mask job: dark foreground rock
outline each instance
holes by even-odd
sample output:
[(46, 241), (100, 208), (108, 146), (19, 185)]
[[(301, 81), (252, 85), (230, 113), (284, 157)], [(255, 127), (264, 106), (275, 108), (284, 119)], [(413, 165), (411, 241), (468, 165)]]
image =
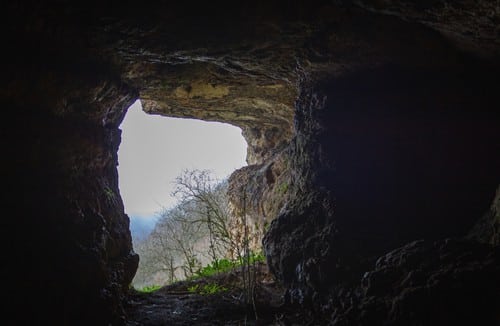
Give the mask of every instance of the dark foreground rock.
[(499, 325), (500, 319), (500, 249), (477, 243), (460, 240), (447, 239), (439, 242), (417, 241), (395, 250), (379, 258), (374, 269), (364, 275), (359, 286), (347, 292), (341, 290), (331, 303), (334, 311), (331, 317), (331, 325)]
[(356, 283), (336, 287), (334, 295), (319, 297), (305, 303), (290, 302), (291, 295), (268, 276), (260, 279), (255, 292), (257, 319), (252, 305), (246, 305), (242, 300), (243, 293), (240, 287), (230, 287), (230, 291), (207, 295), (202, 295), (186, 291), (191, 285), (215, 282), (228, 285), (242, 282), (237, 272), (195, 281), (180, 282), (149, 294), (136, 292), (131, 293), (126, 308), (128, 315), (127, 326), (146, 325), (266, 325), (287, 326), (294, 325), (369, 326), (373, 325), (410, 326), (445, 325), (473, 325), (496, 326), (500, 321), (500, 249), (476, 242), (454, 239), (447, 239), (435, 242), (419, 240), (392, 251), (379, 258), (374, 266)]
[[(154, 326), (171, 325), (177, 326), (198, 325), (210, 326), (217, 325), (271, 325), (283, 319), (285, 315), (294, 315), (289, 308), (284, 305), (282, 300), (284, 289), (273, 278), (264, 264), (257, 264), (256, 271), (257, 282), (253, 290), (254, 295), (253, 300), (246, 300), (241, 269), (239, 269), (205, 278), (178, 282), (160, 289), (151, 293), (142, 293), (132, 290), (125, 306), (128, 317), (127, 326), (144, 325)], [(202, 288), (206, 285), (213, 285), (217, 284), (223, 290), (209, 294), (197, 291), (192, 291), (193, 287)]]

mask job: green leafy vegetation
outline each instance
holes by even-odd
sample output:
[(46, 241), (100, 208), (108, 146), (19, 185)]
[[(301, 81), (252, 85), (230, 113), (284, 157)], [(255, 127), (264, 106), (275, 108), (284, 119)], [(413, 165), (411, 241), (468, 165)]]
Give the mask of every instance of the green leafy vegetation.
[(268, 229), (269, 231), (270, 223), (267, 221), (265, 221), (263, 227), (264, 233), (267, 233)]
[(282, 182), (278, 187), (278, 189), (279, 193), (284, 194), (288, 192), (288, 188), (289, 186), (287, 182)]
[(238, 267), (243, 266), (248, 263), (253, 264), (257, 262), (265, 262), (265, 255), (261, 252), (255, 253), (251, 252), (248, 257), (248, 262), (245, 257), (241, 257), (237, 259), (233, 260), (225, 259), (216, 259), (211, 263), (205, 266), (195, 273), (190, 279), (195, 279), (199, 278), (208, 277), (220, 273), (228, 272)]
[(228, 289), (227, 288), (216, 283), (211, 283), (203, 285), (196, 284), (188, 288), (189, 293), (197, 293), (203, 295), (210, 295), (222, 292), (228, 291)]
[(211, 276), (218, 273), (225, 272), (229, 271), (237, 267), (237, 262), (226, 259), (215, 259), (212, 263), (205, 266), (195, 273), (194, 277), (197, 278), (206, 277)]
[[(258, 314), (255, 304), (255, 291), (257, 284), (257, 262), (264, 262), (265, 258), (256, 241), (262, 233), (263, 227), (260, 222), (252, 221), (247, 213), (248, 194), (246, 189), (240, 192), (237, 210), (232, 209), (228, 195), (228, 185), (227, 180), (221, 183), (212, 177), (209, 171), (187, 170), (176, 178), (174, 194), (180, 199), (180, 204), (163, 212), (155, 228), (145, 243), (135, 246), (141, 256), (140, 264), (146, 275), (164, 274), (164, 283), (174, 285), (176, 280), (188, 280), (187, 285), (177, 285), (184, 291), (202, 294), (211, 294), (227, 291), (227, 288), (236, 289), (241, 292), (239, 299), (247, 305), (252, 305), (254, 313)], [(221, 281), (225, 272), (242, 279), (235, 285), (228, 285), (227, 280)], [(283, 182), (281, 191), (288, 192), (288, 184)]]
[(152, 285), (150, 286), (146, 286), (140, 289), (137, 289), (137, 291), (145, 293), (150, 293), (155, 291), (161, 288), (161, 286), (159, 285)]

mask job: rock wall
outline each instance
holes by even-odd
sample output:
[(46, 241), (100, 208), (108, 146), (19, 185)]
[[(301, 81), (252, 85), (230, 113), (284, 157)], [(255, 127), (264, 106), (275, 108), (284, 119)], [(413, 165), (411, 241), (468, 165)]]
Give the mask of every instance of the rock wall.
[(487, 212), (474, 226), (468, 235), (468, 238), (495, 246), (498, 246), (500, 243), (500, 187), (497, 191), (489, 210)]
[[(53, 71), (48, 71), (56, 85), (68, 85), (61, 89), (42, 76), (29, 81), (27, 97), (11, 98), (3, 101), (4, 107), (13, 108), (7, 114), (3, 129), (3, 142), (8, 144), (3, 168), (6, 172), (4, 180), (9, 199), (4, 205), (7, 209), (4, 241), (6, 241), (6, 281), (10, 290), (9, 301), (20, 314), (10, 316), (18, 322), (71, 324), (75, 321), (92, 324), (108, 320), (116, 321), (123, 317), (122, 300), (137, 267), (138, 257), (132, 252), (128, 218), (125, 214), (118, 189), (117, 162), (117, 151), (121, 136), (117, 128), (117, 119), (109, 120), (115, 110), (123, 111), (135, 99), (128, 88), (97, 79), (82, 80), (83, 75), (75, 73), (68, 79)], [(26, 82), (31, 77), (21, 73), (19, 82)], [(44, 99), (48, 92), (56, 94), (47, 98), (45, 103), (34, 99)], [(33, 100), (33, 103), (21, 103), (24, 98)]]
[(489, 246), (473, 242), (446, 239), (437, 242), (415, 241), (388, 253), (378, 259), (373, 269), (365, 274), (355, 289), (338, 294), (335, 299), (335, 311), (329, 318), (332, 325), (373, 325), (384, 319), (386, 325), (472, 324), (493, 325), (498, 323), (499, 317), (497, 308), (500, 302), (498, 291), (500, 287), (499, 280), (497, 276), (500, 271), (498, 251)]
[(493, 82), (493, 75), (472, 69), (469, 77), (456, 75), (454, 71), (440, 72), (417, 70), (390, 65), (342, 77), (318, 81), (305, 87), (297, 106), (297, 133), (291, 146), (293, 191), (292, 200), (273, 222), (264, 240), (269, 263), (278, 278), (290, 286), (290, 300), (302, 303), (358, 280), (378, 256), (390, 249), (416, 239), (435, 239), (464, 236), (486, 209), (500, 177), (497, 167), (499, 163), (496, 125), (497, 113), (495, 107), (498, 100), (494, 88), (476, 84), (474, 75)]

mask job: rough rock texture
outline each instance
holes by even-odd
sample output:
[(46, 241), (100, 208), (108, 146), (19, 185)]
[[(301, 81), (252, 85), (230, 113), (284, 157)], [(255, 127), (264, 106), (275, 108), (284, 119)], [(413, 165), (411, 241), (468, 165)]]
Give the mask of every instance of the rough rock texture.
[(235, 233), (245, 234), (245, 223), (250, 229), (250, 243), (251, 249), (257, 252), (262, 250), (262, 239), (271, 222), (278, 214), (289, 198), (289, 191), (292, 182), (288, 165), (290, 159), (286, 150), (282, 149), (264, 163), (251, 165), (242, 168), (233, 172), (229, 179), (229, 183), (228, 194), (233, 214), (236, 218), (234, 225), (235, 229)]
[[(94, 62), (83, 61), (81, 57), (69, 58), (54, 56), (50, 48), (41, 48), (36, 58), (31, 61), (31, 52), (11, 59), (11, 65), (4, 71), (8, 82), (3, 91), (2, 106), (10, 110), (5, 113), (2, 125), (2, 140), (5, 144), (3, 165), (5, 190), (10, 193), (3, 207), (7, 213), (4, 240), (8, 241), (5, 248), (7, 256), (4, 280), (12, 290), (9, 302), (22, 312), (17, 318), (19, 322), (71, 324), (76, 320), (89, 324), (119, 319), (123, 313), (121, 302), (137, 267), (138, 257), (132, 252), (130, 233), (119, 192), (116, 165), (120, 134), (117, 126), (123, 115), (123, 108), (134, 102), (134, 91), (113, 79), (111, 74), (85, 71), (85, 65), (94, 66)], [(67, 59), (66, 65), (61, 66), (62, 59)]]
[(472, 51), (483, 56), (494, 57), (500, 54), (499, 49), (500, 41), (499, 37), (500, 27), (500, 7), (497, 1), (470, 1), (466, 0), (456, 1), (436, 0), (415, 2), (417, 1), (369, 0), (355, 0), (356, 5), (372, 11), (397, 16), (405, 20), (418, 22), (437, 30), (448, 38), (457, 46), (466, 51)]
[[(498, 9), (497, 1), (403, 1), (253, 1), (238, 6), (211, 1), (197, 6), (181, 2), (139, 6), (113, 1), (104, 3), (51, 1), (6, 4), (4, 24), (5, 66), (2, 72), (1, 102), (4, 113), (1, 127), (6, 215), (3, 224), (7, 267), (3, 271), (13, 309), (23, 309), (16, 324), (121, 324), (126, 317), (121, 306), (137, 265), (119, 192), (116, 154), (120, 138), (118, 126), (130, 104), (139, 97), (149, 113), (228, 122), (241, 127), (249, 144), (248, 167), (237, 172), (231, 181), (236, 209), (245, 189), (250, 189), (248, 210), (255, 220), (273, 220), (264, 242), (270, 268), (288, 289), (288, 301), (315, 304), (332, 299), (339, 288), (354, 289), (379, 256), (412, 240), (464, 236), (486, 211), (500, 180), (500, 145), (498, 141), (499, 66)], [(498, 266), (484, 262), (486, 249), (475, 250), (473, 242), (462, 245), (470, 255), (471, 274), (494, 282), (494, 276), (482, 273), (482, 266)], [(381, 314), (376, 318), (407, 321), (414, 307), (401, 305), (401, 312)], [(467, 290), (486, 281), (468, 277), (460, 286)], [(446, 266), (462, 269), (458, 254), (454, 252)], [(497, 236), (480, 231), (480, 238), (497, 245)], [(441, 268), (438, 262), (424, 272), (430, 275)], [(489, 215), (498, 220), (497, 203)]]
[[(305, 87), (297, 106), (296, 122), (297, 134), (291, 144), (291, 172), (295, 194), (282, 212), (273, 222), (264, 240), (270, 266), (281, 280), (290, 285), (291, 300), (302, 302), (316, 293), (328, 292), (338, 286), (358, 279), (366, 269), (368, 264), (387, 250), (419, 238), (434, 239), (450, 236), (464, 236), (488, 207), (499, 177), (496, 104), (498, 100), (494, 85), (492, 89), (474, 84), (478, 77), (494, 82), (495, 77), (487, 72), (470, 71), (470, 77), (457, 75), (454, 71), (427, 71), (422, 68), (416, 70), (389, 65), (342, 77), (313, 82), (313, 87)], [(459, 74), (468, 74), (463, 69)]]
[(331, 303), (337, 308), (331, 318), (331, 325), (374, 325), (384, 321), (384, 325), (498, 325), (500, 318), (498, 308), (500, 304), (500, 280), (498, 276), (500, 272), (500, 251), (486, 245), (451, 239), (436, 242), (416, 241), (393, 251), (379, 258), (374, 269), (364, 275), (359, 286), (351, 292), (340, 293)]
[(494, 199), (489, 210), (477, 223), (468, 235), (468, 238), (473, 239), (477, 241), (490, 244), (497, 247), (500, 243), (500, 188), (498, 188)]

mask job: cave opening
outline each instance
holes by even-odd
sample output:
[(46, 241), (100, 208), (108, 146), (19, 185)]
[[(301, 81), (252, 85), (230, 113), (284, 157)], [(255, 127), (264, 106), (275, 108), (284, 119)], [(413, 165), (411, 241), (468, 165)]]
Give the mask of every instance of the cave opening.
[[(211, 3), (193, 10), (188, 2), (146, 6), (122, 2), (108, 5), (74, 2), (17, 3), (6, 6), (5, 43), (8, 47), (2, 94), (4, 121), (2, 126), (5, 218), (5, 275), (9, 324), (92, 325), (119, 325), (254, 324), (245, 315), (249, 307), (231, 292), (229, 302), (202, 295), (196, 297), (182, 292), (139, 296), (130, 286), (139, 264), (118, 184), (118, 150), (122, 134), (118, 128), (131, 104), (140, 97), (147, 113), (225, 122), (241, 127), (248, 144), (247, 165), (233, 173), (229, 180), (233, 202), (251, 221), (268, 223), (262, 244), (271, 276), (261, 289), (259, 307), (273, 308), (255, 324), (410, 325), (500, 324), (500, 187), (499, 97), (500, 49), (497, 26), (500, 16), (491, 1), (464, 2), (419, 1), (363, 1), (308, 1), (299, 6), (258, 4), (243, 8)], [(151, 171), (151, 159), (139, 177)], [(176, 309), (183, 301), (184, 313)]]
[[(153, 285), (163, 285), (169, 281), (165, 274), (166, 264), (161, 262), (166, 256), (175, 258), (178, 269), (184, 268), (182, 258), (162, 251), (177, 251), (177, 247), (160, 246), (157, 240), (159, 235), (171, 244), (171, 234), (166, 234), (165, 224), (168, 219), (173, 219), (172, 215), (179, 212), (186, 199), (174, 194), (178, 185), (178, 178), (188, 175), (205, 178), (210, 187), (217, 187), (217, 191), (227, 191), (227, 179), (232, 172), (246, 165), (247, 145), (240, 128), (224, 123), (150, 115), (143, 111), (140, 99), (129, 108), (120, 128), (122, 132), (118, 156), (119, 187), (125, 210), (130, 220), (130, 228), (134, 249), (141, 257), (138, 270), (133, 282), (134, 286), (140, 288)], [(207, 243), (201, 239), (196, 248), (199, 255), (199, 264), (208, 263), (206, 252)], [(189, 239), (176, 239), (183, 242), (182, 246), (187, 245)], [(176, 272), (176, 279), (182, 278), (183, 274)]]

